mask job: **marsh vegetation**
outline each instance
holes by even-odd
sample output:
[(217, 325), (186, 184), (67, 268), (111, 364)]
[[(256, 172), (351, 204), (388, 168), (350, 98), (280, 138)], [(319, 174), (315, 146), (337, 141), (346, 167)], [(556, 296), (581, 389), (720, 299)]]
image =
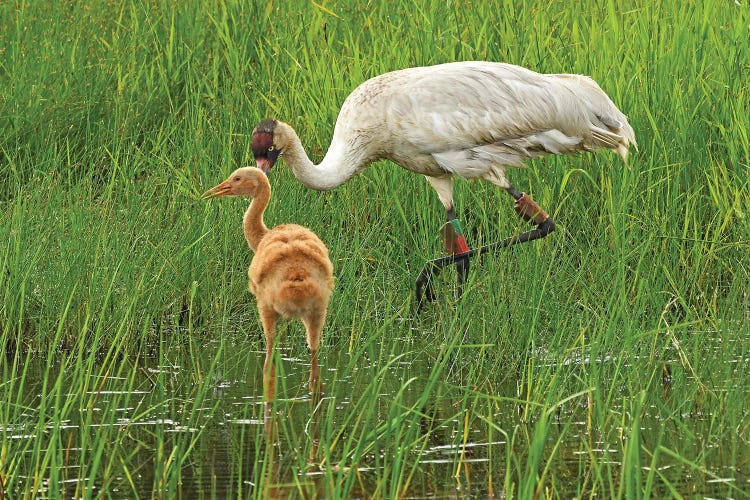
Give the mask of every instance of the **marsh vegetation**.
[[(0, 420), (0, 497), (185, 496), (372, 498), (425, 497), (742, 497), (750, 488), (750, 216), (750, 7), (747, 2), (635, 2), (625, 10), (616, 2), (334, 2), (85, 2), (3, 2), (0, 6)], [(415, 315), (414, 280), (425, 261), (441, 255), (442, 206), (425, 180), (383, 161), (331, 193), (307, 190), (280, 164), (271, 174), (274, 196), (265, 215), (269, 226), (291, 221), (311, 228), (329, 247), (336, 279), (319, 356), (325, 394), (313, 408), (308, 392), (309, 358), (301, 325), (291, 322), (279, 327), (275, 419), (264, 427), (262, 397), (263, 333), (247, 283), (248, 251), (239, 222), (247, 200), (206, 203), (199, 194), (252, 160), (249, 134), (259, 120), (272, 115), (293, 124), (316, 161), (326, 150), (340, 104), (355, 86), (369, 77), (402, 67), (470, 59), (507, 61), (540, 71), (589, 74), (628, 115), (641, 147), (626, 166), (610, 153), (536, 159), (510, 175), (517, 188), (530, 192), (558, 223), (557, 232), (542, 241), (490, 255), (473, 265), (461, 301), (453, 298), (454, 272), (440, 275), (437, 301)], [(489, 185), (459, 181), (455, 186), (458, 210), (471, 245), (491, 242), (524, 229), (506, 194)]]

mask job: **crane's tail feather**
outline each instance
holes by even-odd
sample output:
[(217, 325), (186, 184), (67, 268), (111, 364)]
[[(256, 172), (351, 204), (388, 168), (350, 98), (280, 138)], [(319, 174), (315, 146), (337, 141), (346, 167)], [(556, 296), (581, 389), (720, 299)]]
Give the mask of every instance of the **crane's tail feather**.
[(629, 146), (632, 145), (637, 152), (638, 147), (633, 129), (627, 122), (625, 124), (614, 132), (619, 135), (620, 139), (615, 149), (615, 150), (626, 164), (629, 151)]
[(627, 158), (629, 151), (629, 146), (632, 144), (637, 151), (638, 147), (632, 127), (627, 122), (623, 123), (617, 122), (617, 127), (612, 126), (603, 120), (602, 123), (606, 125), (607, 129), (602, 128), (595, 125), (591, 125), (591, 133), (594, 144), (597, 148), (601, 147), (613, 150), (617, 152), (624, 162), (627, 162)]
[(582, 102), (588, 103), (591, 137), (594, 148), (602, 147), (616, 151), (626, 163), (630, 144), (636, 149), (638, 149), (634, 132), (627, 119), (626, 115), (621, 112), (609, 97), (593, 79), (583, 75), (562, 74), (554, 76), (574, 94), (580, 98)]

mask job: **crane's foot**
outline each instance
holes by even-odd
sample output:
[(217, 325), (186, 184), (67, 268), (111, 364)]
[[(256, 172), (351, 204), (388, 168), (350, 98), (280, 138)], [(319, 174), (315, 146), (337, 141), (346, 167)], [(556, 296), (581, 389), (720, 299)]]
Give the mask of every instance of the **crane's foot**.
[(458, 281), (457, 298), (460, 298), (462, 294), (462, 286), (465, 282), (468, 275), (469, 265), (469, 259), (476, 251), (472, 250), (463, 254), (454, 254), (431, 260), (427, 262), (417, 277), (416, 286), (417, 312), (420, 312), (425, 301), (430, 302), (434, 301), (436, 297), (434, 290), (433, 281), (440, 273), (444, 267), (454, 263), (458, 273)]
[[(433, 279), (438, 276), (444, 267), (454, 264), (457, 270), (459, 283), (458, 296), (460, 297), (462, 290), (461, 286), (465, 281), (468, 274), (469, 264), (469, 259), (476, 255), (480, 255), (516, 244), (543, 238), (555, 230), (555, 223), (544, 210), (525, 193), (519, 193), (512, 188), (508, 190), (516, 200), (514, 208), (521, 218), (536, 225), (533, 229), (497, 242), (459, 253), (453, 253), (427, 262), (417, 277), (416, 284), (417, 312), (420, 312), (425, 300), (432, 301), (436, 298), (433, 286)], [(449, 249), (447, 241), (453, 241), (451, 231), (444, 229), (443, 234), (446, 241), (446, 248)], [(449, 223), (446, 228), (453, 225)]]
[(434, 291), (432, 280), (439, 274), (442, 269), (442, 267), (435, 264), (434, 261), (428, 261), (419, 274), (416, 281), (417, 312), (420, 312), (425, 299), (429, 302), (434, 301), (436, 297)]

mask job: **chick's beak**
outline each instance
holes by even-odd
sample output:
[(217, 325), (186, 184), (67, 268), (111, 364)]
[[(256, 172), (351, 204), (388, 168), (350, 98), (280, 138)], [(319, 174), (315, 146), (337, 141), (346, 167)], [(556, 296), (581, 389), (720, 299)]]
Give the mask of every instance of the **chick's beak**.
[(231, 195), (232, 188), (230, 182), (226, 181), (210, 189), (204, 193), (200, 198), (205, 199), (213, 198), (221, 196)]

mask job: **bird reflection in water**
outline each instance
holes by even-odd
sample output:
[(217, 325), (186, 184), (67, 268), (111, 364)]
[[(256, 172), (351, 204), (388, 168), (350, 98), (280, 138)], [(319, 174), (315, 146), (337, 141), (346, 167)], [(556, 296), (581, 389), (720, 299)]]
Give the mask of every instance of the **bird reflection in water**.
[[(322, 488), (317, 478), (308, 474), (304, 483), (297, 483), (291, 484), (282, 477), (282, 472), (279, 465), (281, 449), (278, 430), (280, 419), (287, 419), (282, 413), (274, 411), (275, 401), (265, 396), (264, 407), (265, 458), (262, 484), (261, 498), (278, 499), (283, 499), (302, 494), (304, 498), (323, 498)], [(310, 451), (306, 462), (309, 471), (314, 471), (320, 467), (320, 459), (318, 455), (320, 436), (320, 426), (322, 411), (322, 380), (318, 380), (318, 384), (311, 386), (309, 405), (310, 417), (308, 429), (311, 441)], [(266, 385), (273, 388), (276, 383), (275, 373), (269, 376)], [(313, 370), (311, 366), (311, 378)]]

